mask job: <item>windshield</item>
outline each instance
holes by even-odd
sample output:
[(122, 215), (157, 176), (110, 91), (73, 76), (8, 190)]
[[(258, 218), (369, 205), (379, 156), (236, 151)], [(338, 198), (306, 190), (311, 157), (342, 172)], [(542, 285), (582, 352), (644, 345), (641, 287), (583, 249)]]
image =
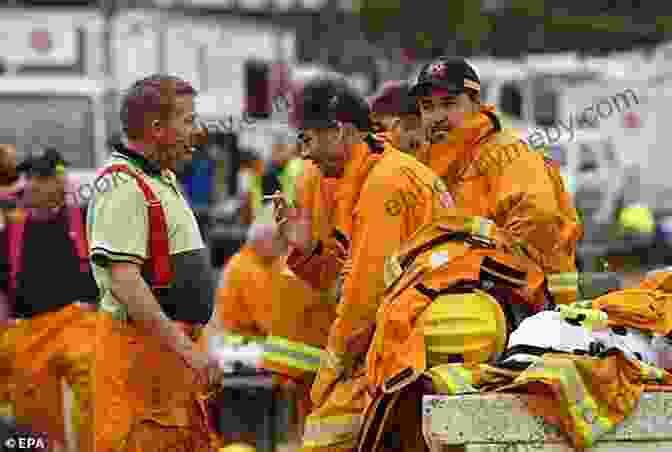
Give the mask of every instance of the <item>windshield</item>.
[(75, 169), (88, 169), (94, 167), (93, 109), (91, 99), (81, 96), (17, 95), (0, 95), (0, 143), (12, 143), (16, 145), (20, 160), (46, 146), (55, 147)]

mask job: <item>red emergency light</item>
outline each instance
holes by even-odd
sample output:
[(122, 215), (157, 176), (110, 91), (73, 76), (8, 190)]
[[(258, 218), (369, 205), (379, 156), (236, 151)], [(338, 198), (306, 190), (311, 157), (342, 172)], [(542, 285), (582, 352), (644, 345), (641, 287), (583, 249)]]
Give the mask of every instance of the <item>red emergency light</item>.
[(53, 48), (53, 44), (49, 30), (38, 29), (34, 30), (30, 33), (30, 44), (31, 48), (39, 53), (47, 53)]
[(626, 112), (623, 116), (623, 124), (624, 128), (635, 129), (641, 127), (641, 119), (639, 115), (635, 112)]

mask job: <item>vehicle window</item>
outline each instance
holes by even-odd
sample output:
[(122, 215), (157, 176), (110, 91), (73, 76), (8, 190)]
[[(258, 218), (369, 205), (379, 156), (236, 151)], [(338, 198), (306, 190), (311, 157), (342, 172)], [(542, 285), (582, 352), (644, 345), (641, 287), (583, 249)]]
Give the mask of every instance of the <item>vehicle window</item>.
[(516, 83), (506, 83), (501, 87), (500, 101), (502, 113), (509, 115), (516, 119), (522, 119), (523, 109), (523, 97), (519, 88)]
[(90, 99), (82, 96), (4, 95), (0, 95), (0, 142), (13, 143), (17, 146), (20, 160), (46, 146), (56, 147), (75, 170), (93, 168), (95, 164), (93, 124), (93, 106)]
[(594, 149), (590, 145), (584, 144), (580, 144), (579, 151), (579, 172), (585, 172), (594, 171), (599, 168), (599, 160), (597, 155)]

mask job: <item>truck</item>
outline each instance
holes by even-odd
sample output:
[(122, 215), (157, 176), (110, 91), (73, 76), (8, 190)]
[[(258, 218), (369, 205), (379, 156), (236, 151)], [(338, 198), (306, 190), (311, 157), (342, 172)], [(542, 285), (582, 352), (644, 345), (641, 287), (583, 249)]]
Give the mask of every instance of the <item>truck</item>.
[[(3, 119), (0, 123), (0, 142), (16, 144), (19, 160), (46, 146), (54, 146), (62, 152), (71, 165), (71, 174), (76, 184), (90, 184), (93, 178), (93, 168), (101, 164), (106, 155), (105, 149), (107, 101), (109, 97), (105, 82), (104, 21), (102, 15), (92, 8), (50, 9), (3, 8), (0, 18), (0, 113)], [(85, 198), (91, 195), (81, 192), (79, 198)]]
[[(203, 113), (212, 116), (240, 115), (244, 107), (246, 94), (245, 63), (252, 59), (270, 62), (281, 60), (292, 61), (295, 56), (295, 32), (252, 20), (234, 18), (187, 16), (170, 11), (135, 9), (121, 10), (108, 19), (95, 7), (46, 8), (3, 8), (0, 17), (0, 112), (4, 113), (0, 131), (0, 142), (16, 143), (21, 160), (45, 145), (60, 149), (71, 164), (71, 174), (75, 185), (88, 186), (82, 189), (79, 197), (83, 203), (89, 198), (95, 171), (107, 158), (106, 138), (120, 130), (118, 115), (123, 91), (136, 80), (153, 73), (164, 72), (184, 77), (193, 82), (205, 104), (212, 105)], [(255, 143), (260, 134), (243, 137), (253, 145), (265, 148), (265, 142)]]
[[(669, 264), (672, 251), (670, 237), (664, 237), (662, 225), (668, 224), (672, 211), (672, 184), (666, 169), (669, 154), (666, 143), (666, 128), (664, 122), (672, 111), (666, 99), (672, 90), (672, 77), (655, 69), (647, 73), (643, 70), (638, 73), (626, 73), (621, 76), (610, 76), (598, 82), (589, 82), (563, 89), (558, 97), (557, 119), (571, 126), (573, 136), (588, 132), (598, 134), (608, 142), (615, 163), (602, 162), (596, 171), (602, 183), (596, 184), (598, 177), (583, 177), (578, 166), (570, 169), (571, 175), (577, 179), (577, 203), (585, 201), (586, 193), (593, 193), (593, 214), (586, 224), (592, 224), (594, 232), (584, 240), (586, 250), (595, 249), (588, 254), (594, 255), (604, 253), (593, 251), (605, 247), (597, 244), (610, 238), (599, 231), (607, 231), (618, 220), (615, 214), (621, 207), (636, 206), (646, 210), (656, 226), (651, 236), (638, 238), (636, 243), (622, 244), (618, 241), (610, 241), (608, 248), (620, 247), (621, 251), (610, 253), (623, 256), (640, 254), (645, 255), (644, 268)], [(575, 153), (581, 150), (575, 146), (568, 146), (568, 150)]]

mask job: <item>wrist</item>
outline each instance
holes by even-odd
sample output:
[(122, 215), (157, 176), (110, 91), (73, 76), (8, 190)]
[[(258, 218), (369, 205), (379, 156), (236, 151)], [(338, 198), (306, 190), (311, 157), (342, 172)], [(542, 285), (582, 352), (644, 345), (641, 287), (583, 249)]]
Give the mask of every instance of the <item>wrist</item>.
[(298, 250), (303, 255), (309, 256), (314, 254), (318, 247), (319, 241), (311, 240), (307, 242), (301, 243), (288, 240), (288, 244), (293, 248)]

